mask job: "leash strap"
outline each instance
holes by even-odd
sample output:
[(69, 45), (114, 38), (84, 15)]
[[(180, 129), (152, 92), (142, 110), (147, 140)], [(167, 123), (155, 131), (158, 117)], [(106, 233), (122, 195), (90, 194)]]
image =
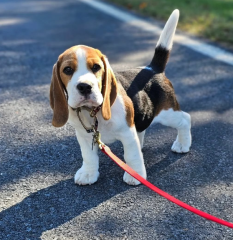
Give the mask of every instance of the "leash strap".
[(135, 171), (126, 164), (116, 156), (114, 155), (110, 149), (110, 148), (103, 144), (99, 144), (99, 147), (103, 153), (107, 155), (109, 157), (119, 166), (133, 177), (150, 189), (170, 201), (185, 209), (198, 215), (209, 220), (228, 227), (233, 229), (233, 223), (228, 222), (224, 220), (218, 218), (207, 213), (197, 209), (179, 200), (158, 188), (142, 177)]

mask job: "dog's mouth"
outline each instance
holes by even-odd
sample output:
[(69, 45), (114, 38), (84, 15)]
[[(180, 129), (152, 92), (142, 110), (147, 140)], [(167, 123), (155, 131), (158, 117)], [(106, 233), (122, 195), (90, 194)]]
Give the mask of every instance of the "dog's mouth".
[(71, 109), (76, 110), (77, 108), (84, 107), (84, 106), (90, 108), (97, 107), (101, 105), (103, 101), (103, 99), (102, 94), (98, 94), (92, 93), (90, 94), (77, 94), (74, 96), (70, 95), (70, 97), (68, 99), (68, 104)]
[(90, 99), (86, 99), (79, 103), (80, 108), (82, 106), (92, 107), (93, 106), (97, 106), (98, 104), (94, 102), (89, 98)]
[(90, 97), (88, 97), (84, 99), (77, 104), (78, 105), (73, 106), (69, 105), (70, 106), (72, 110), (76, 110), (80, 107), (84, 107), (83, 106), (91, 108), (94, 107), (98, 107), (100, 104), (90, 99)]

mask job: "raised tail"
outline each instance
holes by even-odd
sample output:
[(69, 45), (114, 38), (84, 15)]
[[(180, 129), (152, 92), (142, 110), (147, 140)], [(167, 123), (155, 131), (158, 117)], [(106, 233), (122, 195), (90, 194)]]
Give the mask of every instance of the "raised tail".
[(172, 49), (173, 39), (178, 21), (179, 17), (179, 10), (177, 9), (173, 11), (165, 25), (163, 30), (158, 41), (155, 49), (155, 53), (152, 60), (150, 64), (150, 67), (159, 73), (164, 72), (169, 56), (171, 49)]

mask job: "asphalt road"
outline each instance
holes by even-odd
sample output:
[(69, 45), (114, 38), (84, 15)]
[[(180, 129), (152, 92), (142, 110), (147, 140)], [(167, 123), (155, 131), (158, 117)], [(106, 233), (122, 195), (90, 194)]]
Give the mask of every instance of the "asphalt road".
[[(98, 48), (107, 55), (113, 68), (117, 70), (147, 64), (151, 59), (158, 36), (128, 25), (88, 6), (76, 0), (57, 1), (21, 0), (1, 0), (0, 5), (0, 190), (0, 239), (18, 240), (35, 239), (51, 240), (58, 239), (122, 239), (139, 240), (143, 239), (174, 240), (233, 239), (233, 230), (205, 220), (171, 203), (142, 186), (133, 187), (127, 185), (122, 181), (123, 171), (101, 153), (100, 160), (100, 178), (96, 184), (89, 186), (78, 186), (74, 184), (73, 176), (82, 163), (80, 151), (73, 129), (69, 126), (57, 129), (51, 125), (52, 113), (49, 104), (49, 89), (52, 67), (61, 52), (73, 45), (83, 44)], [(149, 181), (183, 201), (233, 223), (233, 89), (232, 66), (214, 60), (180, 45), (175, 42), (166, 73), (174, 85), (182, 109), (192, 115), (192, 127), (193, 143), (190, 153), (184, 155), (172, 153), (170, 149), (176, 135), (176, 130), (159, 126), (153, 126), (147, 131), (144, 150), (144, 155)], [(122, 158), (123, 151), (120, 143), (111, 144), (112, 151)]]

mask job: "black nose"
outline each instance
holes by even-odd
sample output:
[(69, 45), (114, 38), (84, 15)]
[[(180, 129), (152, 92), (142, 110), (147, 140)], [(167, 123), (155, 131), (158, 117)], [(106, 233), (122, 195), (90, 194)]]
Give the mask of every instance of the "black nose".
[(91, 92), (92, 86), (88, 84), (84, 83), (81, 83), (77, 85), (77, 89), (78, 89), (80, 93), (85, 95), (86, 94), (90, 94)]

